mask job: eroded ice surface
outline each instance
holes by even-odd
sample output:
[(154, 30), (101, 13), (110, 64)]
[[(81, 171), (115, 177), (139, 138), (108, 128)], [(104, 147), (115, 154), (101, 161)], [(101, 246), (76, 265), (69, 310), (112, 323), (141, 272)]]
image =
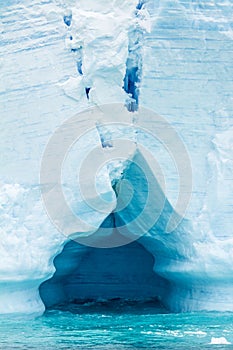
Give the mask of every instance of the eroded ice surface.
[[(56, 127), (74, 114), (94, 105), (119, 102), (134, 110), (137, 103), (153, 110), (162, 116), (174, 126), (185, 144), (190, 156), (193, 170), (193, 188), (191, 201), (184, 220), (174, 233), (165, 236), (164, 228), (177, 196), (177, 173), (166, 152), (147, 135), (135, 132), (134, 128), (124, 131), (128, 139), (143, 143), (153, 154), (165, 172), (167, 186), (165, 210), (159, 222), (139, 242), (154, 258), (154, 271), (156, 278), (165, 278), (169, 287), (161, 294), (163, 303), (172, 310), (181, 311), (205, 309), (232, 310), (233, 250), (232, 226), (233, 154), (232, 51), (232, 5), (230, 1), (212, 0), (205, 2), (183, 0), (177, 1), (148, 1), (141, 5), (136, 1), (121, 0), (111, 1), (106, 5), (106, 1), (80, 1), (76, 4), (72, 1), (19, 1), (9, 0), (1, 4), (1, 52), (0, 63), (2, 74), (0, 95), (1, 125), (1, 194), (0, 289), (0, 309), (1, 313), (16, 312), (43, 312), (44, 307), (39, 294), (39, 286), (54, 273), (53, 259), (62, 249), (67, 240), (50, 222), (42, 205), (39, 182), (40, 163), (45, 146)], [(116, 197), (111, 184), (126, 169), (124, 176), (132, 180), (135, 188), (144, 188), (143, 178), (135, 173), (135, 169), (119, 163), (106, 168), (97, 179), (97, 186), (101, 194), (110, 199), (109, 213), (105, 214), (86, 208), (78, 193), (67, 190), (66, 195), (74, 209), (98, 227), (111, 212), (116, 204)], [(105, 131), (99, 126), (77, 144), (78, 151), (74, 168), (69, 160), (64, 177), (67, 182), (84, 158), (87, 152), (97, 144), (109, 149), (117, 131)], [(126, 223), (131, 215), (140, 211), (145, 199), (143, 191), (139, 191), (129, 207), (117, 219)], [(126, 158), (132, 159), (132, 150), (126, 150)], [(157, 204), (156, 200), (150, 212), (152, 217)], [(133, 113), (129, 113), (129, 121), (133, 125)], [(94, 232), (84, 232), (88, 235)]]

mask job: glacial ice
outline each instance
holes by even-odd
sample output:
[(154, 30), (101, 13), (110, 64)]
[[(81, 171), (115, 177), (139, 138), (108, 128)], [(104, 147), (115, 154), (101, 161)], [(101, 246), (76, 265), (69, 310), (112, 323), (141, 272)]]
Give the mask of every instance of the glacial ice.
[[(0, 244), (0, 313), (43, 313), (45, 296), (39, 292), (54, 276), (57, 288), (47, 295), (47, 299), (56, 297), (78, 298), (77, 292), (80, 287), (80, 297), (84, 298), (87, 291), (82, 283), (93, 280), (100, 294), (110, 272), (113, 283), (119, 277), (119, 284), (109, 288), (107, 297), (125, 296), (158, 297), (166, 307), (173, 311), (216, 310), (233, 310), (233, 238), (232, 234), (233, 214), (233, 101), (230, 93), (233, 89), (232, 40), (233, 36), (231, 15), (233, 6), (230, 1), (210, 0), (205, 2), (184, 0), (174, 1), (148, 1), (124, 0), (106, 1), (37, 0), (33, 2), (8, 0), (1, 4), (1, 41), (0, 64), (2, 75), (0, 86), (1, 135), (0, 182), (1, 239)], [(73, 251), (69, 255), (69, 248), (73, 243), (50, 222), (42, 202), (39, 178), (42, 155), (52, 134), (65, 120), (89, 107), (110, 103), (119, 103), (134, 106), (135, 100), (138, 105), (153, 110), (167, 120), (177, 131), (184, 143), (190, 156), (193, 172), (192, 197), (183, 222), (170, 234), (163, 233), (177, 198), (178, 179), (176, 169), (166, 150), (149, 135), (137, 131), (133, 125), (136, 113), (129, 113), (127, 121), (132, 127), (120, 130), (104, 128), (100, 120), (94, 129), (79, 140), (69, 154), (63, 174), (65, 196), (71, 207), (86, 221), (98, 229), (111, 218), (118, 201), (125, 200), (126, 194), (117, 199), (114, 187), (123, 175), (138, 190), (127, 208), (114, 217), (117, 225), (126, 223), (141, 211), (147, 194), (143, 177), (127, 161), (138, 155), (143, 163), (143, 156), (131, 149), (125, 149), (125, 161), (114, 162), (101, 169), (96, 179), (96, 188), (101, 198), (107, 198), (107, 209), (104, 213), (89, 207), (83, 202), (76, 184), (76, 173), (89, 151), (98, 145), (103, 148), (103, 155), (114, 147), (114, 139), (123, 135), (136, 144), (141, 143), (152, 153), (164, 172), (166, 181), (166, 194), (160, 193), (160, 199), (166, 202), (159, 221), (136, 243), (118, 248), (120, 259), (119, 266), (125, 273), (119, 275), (117, 270), (107, 269), (95, 248), (74, 245)], [(154, 178), (154, 204), (147, 219), (151, 220), (159, 205), (158, 179)], [(106, 249), (105, 253), (106, 265), (117, 258)], [(128, 251), (135, 255), (135, 265), (128, 270), (125, 265), (134, 263), (132, 256), (127, 260)], [(143, 259), (146, 271), (140, 270), (136, 275), (135, 268)], [(95, 235), (93, 231), (79, 230), (83, 237)], [(91, 267), (97, 260), (100, 266), (96, 275)], [(65, 288), (78, 280), (79, 284), (65, 293)], [(143, 230), (143, 221), (141, 227), (128, 226), (130, 231)], [(87, 121), (80, 119), (80, 128), (85, 126)], [(139, 289), (132, 289), (135, 283), (144, 287)], [(92, 171), (91, 167), (86, 179), (87, 185)], [(153, 128), (152, 121), (148, 120), (148, 129)], [(80, 262), (88, 257), (88, 264)], [(139, 77), (132, 76), (138, 69)], [(84, 276), (78, 275), (79, 267)], [(119, 295), (119, 287), (125, 288)], [(99, 197), (94, 197), (98, 205)], [(113, 231), (110, 224), (109, 235)], [(62, 283), (56, 281), (57, 275)]]
[(215, 344), (221, 345), (219, 344), (223, 345), (226, 345), (231, 344), (231, 343), (227, 341), (225, 337), (222, 337), (218, 338), (212, 337), (211, 340), (210, 344), (214, 344), (217, 345)]

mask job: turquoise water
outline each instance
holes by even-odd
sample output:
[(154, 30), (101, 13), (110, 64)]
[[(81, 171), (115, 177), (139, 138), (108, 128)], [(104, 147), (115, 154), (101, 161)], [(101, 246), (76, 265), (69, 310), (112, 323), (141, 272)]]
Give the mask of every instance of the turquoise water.
[(233, 313), (200, 313), (170, 314), (149, 304), (133, 305), (128, 304), (120, 305), (104, 303), (96, 304), (89, 303), (83, 306), (71, 305), (68, 310), (49, 310), (41, 317), (33, 318), (0, 316), (0, 349), (99, 349), (195, 349), (233, 349), (233, 345), (212, 345), (210, 339), (223, 337), (233, 344)]

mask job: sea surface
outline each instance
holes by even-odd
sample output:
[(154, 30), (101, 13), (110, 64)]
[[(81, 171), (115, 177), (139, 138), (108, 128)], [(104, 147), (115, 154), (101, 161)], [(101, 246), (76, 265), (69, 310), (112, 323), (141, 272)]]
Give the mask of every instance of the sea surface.
[[(135, 305), (128, 303), (90, 303), (83, 305), (71, 305), (59, 310), (47, 310), (44, 315), (39, 317), (7, 316), (0, 316), (0, 349), (81, 349), (159, 349), (233, 349), (233, 317), (233, 313), (225, 313), (213, 312), (173, 314), (157, 307), (150, 303), (143, 303)], [(227, 342), (232, 344), (222, 344)]]

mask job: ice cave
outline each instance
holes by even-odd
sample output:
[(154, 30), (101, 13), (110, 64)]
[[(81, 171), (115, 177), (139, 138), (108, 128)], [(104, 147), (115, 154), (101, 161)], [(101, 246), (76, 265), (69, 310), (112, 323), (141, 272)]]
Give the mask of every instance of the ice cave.
[[(230, 93), (233, 89), (232, 72), (232, 6), (229, 1), (161, 1), (115, 0), (107, 3), (103, 0), (78, 1), (64, 0), (18, 1), (8, 0), (0, 5), (3, 24), (0, 65), (2, 72), (0, 99), (1, 122), (0, 193), (1, 230), (0, 251), (0, 314), (29, 314), (42, 315), (46, 309), (57, 308), (61, 305), (88, 300), (153, 298), (171, 312), (208, 311), (233, 311), (233, 244), (232, 229), (233, 206), (232, 202), (233, 180), (233, 105)], [(69, 217), (74, 214), (80, 218), (79, 225), (73, 226)], [(172, 217), (177, 223), (169, 232)], [(61, 196), (68, 204), (64, 206), (60, 200)], [(74, 143), (74, 131), (79, 134)], [(58, 186), (59, 180), (63, 187), (61, 192)], [(62, 171), (56, 170), (60, 164)]]
[(134, 242), (122, 247), (102, 249), (100, 248), (86, 248), (72, 241), (67, 243), (63, 251), (55, 260), (56, 271), (53, 277), (49, 280), (43, 283), (40, 288), (40, 293), (42, 300), (47, 308), (63, 308), (73, 303), (80, 304), (89, 302), (108, 301), (116, 300), (123, 301), (140, 302), (144, 300), (152, 300), (159, 303), (166, 284), (165, 280), (155, 274), (153, 270), (154, 262), (153, 256), (145, 250), (140, 243)]
[[(145, 300), (151, 300), (162, 308), (165, 294), (169, 287), (169, 281), (155, 272), (156, 258), (146, 246), (153, 245), (154, 239), (149, 237), (140, 237), (142, 228), (138, 227), (140, 222), (134, 222), (134, 217), (138, 217), (145, 206), (145, 202), (148, 196), (148, 186), (146, 182), (151, 174), (147, 173), (147, 178), (138, 164), (146, 162), (141, 155), (135, 155), (136, 162), (129, 164), (123, 175), (113, 187), (116, 194), (118, 204), (115, 210), (107, 216), (97, 231), (91, 235), (81, 238), (77, 232), (78, 242), (74, 239), (66, 243), (62, 251), (54, 260), (55, 272), (52, 278), (42, 283), (39, 289), (41, 298), (47, 308), (63, 308), (73, 303), (81, 304), (90, 301), (98, 301), (115, 300), (141, 302)], [(132, 199), (128, 203), (129, 193), (133, 184), (135, 188)], [(158, 225), (152, 229), (158, 231), (163, 229), (160, 221), (154, 220)], [(158, 192), (154, 191), (155, 202), (160, 200)], [(122, 183), (122, 179), (130, 181), (130, 185)], [(157, 252), (161, 251), (159, 239), (157, 245)], [(154, 178), (154, 189), (157, 188)]]

